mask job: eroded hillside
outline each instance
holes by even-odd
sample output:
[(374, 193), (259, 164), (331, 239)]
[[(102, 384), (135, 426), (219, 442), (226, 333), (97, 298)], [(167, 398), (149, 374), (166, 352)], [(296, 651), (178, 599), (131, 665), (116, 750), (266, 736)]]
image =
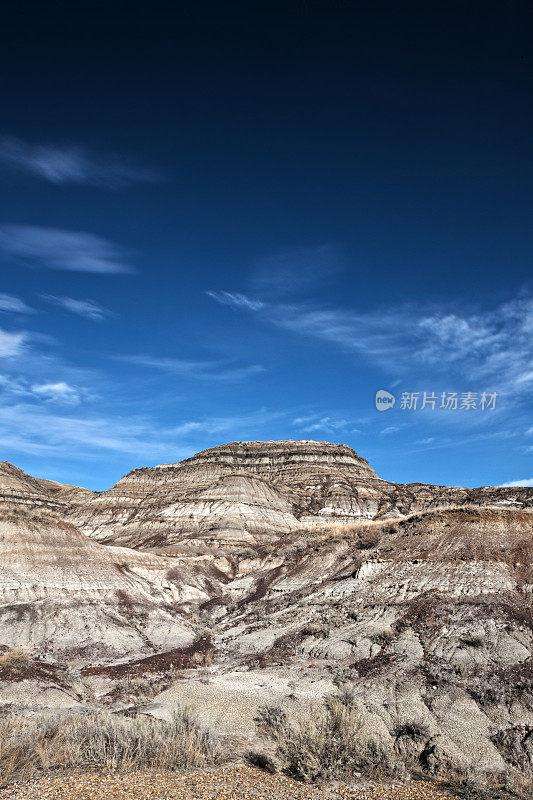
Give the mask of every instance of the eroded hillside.
[(34, 479), (5, 463), (0, 473), (0, 529), (1, 569), (0, 644), (4, 649), (22, 647), (31, 655), (25, 669), (0, 671), (2, 702), (9, 708), (31, 703), (135, 708), (164, 717), (182, 703), (194, 706), (208, 721), (220, 716), (226, 732), (250, 741), (256, 736), (255, 718), (261, 705), (306, 706), (331, 693), (349, 692), (382, 745), (431, 771), (447, 765), (495, 770), (511, 765), (525, 773), (533, 768), (532, 611), (533, 489), (475, 489), (391, 484), (378, 478), (365, 460), (345, 446), (310, 442), (224, 444), (178, 464), (132, 471), (110, 491), (99, 494)]

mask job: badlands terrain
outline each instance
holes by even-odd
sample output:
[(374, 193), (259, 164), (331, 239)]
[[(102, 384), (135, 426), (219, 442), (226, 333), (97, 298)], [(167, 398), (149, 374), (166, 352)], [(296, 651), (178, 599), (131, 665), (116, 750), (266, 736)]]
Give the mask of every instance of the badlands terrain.
[(29, 476), (8, 462), (0, 462), (0, 707), (3, 715), (31, 716), (39, 708), (79, 714), (105, 710), (118, 715), (171, 720), (175, 710), (187, 706), (203, 726), (214, 725), (236, 752), (271, 770), (282, 769), (286, 755), (274, 730), (337, 702), (357, 715), (358, 738), (374, 753), (414, 775), (433, 776), (470, 773), (530, 775), (533, 770), (532, 618), (533, 488), (472, 488), (390, 483), (378, 477), (367, 461), (345, 445), (306, 441), (232, 443), (206, 450), (182, 462), (132, 470), (108, 491), (98, 493)]

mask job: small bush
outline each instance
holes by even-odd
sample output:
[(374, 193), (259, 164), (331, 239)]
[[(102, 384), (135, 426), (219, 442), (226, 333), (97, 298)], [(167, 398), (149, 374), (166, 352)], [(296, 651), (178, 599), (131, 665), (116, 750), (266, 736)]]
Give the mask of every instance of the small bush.
[(502, 772), (481, 772), (473, 768), (463, 771), (453, 770), (440, 776), (438, 784), (443, 785), (457, 797), (463, 800), (530, 800), (533, 796), (533, 778), (529, 775), (525, 775), (512, 768)]
[(21, 678), (29, 675), (32, 670), (32, 659), (30, 653), (20, 647), (7, 650), (0, 655), (0, 679), (5, 678)]
[(461, 641), (462, 644), (473, 648), (478, 648), (482, 647), (484, 643), (484, 639), (483, 635), (479, 634), (473, 634), (469, 633), (462, 636)]
[(171, 582), (176, 583), (180, 583), (182, 579), (180, 570), (175, 567), (171, 567), (166, 573), (166, 578)]
[(350, 778), (357, 771), (363, 771), (375, 776), (390, 776), (396, 773), (398, 766), (393, 760), (392, 752), (388, 750), (376, 739), (361, 736), (362, 721), (360, 713), (356, 708), (343, 702), (336, 697), (330, 695), (321, 707), (314, 709), (310, 713), (288, 717), (285, 711), (277, 707), (268, 707), (261, 709), (257, 718), (259, 731), (275, 744), (277, 758), (284, 773), (293, 778), (310, 783), (323, 783), (327, 781)]
[(428, 726), (423, 721), (411, 720), (398, 725), (394, 732), (396, 739), (403, 737), (407, 737), (416, 740), (425, 740), (429, 739), (431, 734)]
[(257, 558), (257, 554), (255, 550), (251, 547), (247, 547), (242, 549), (237, 552), (237, 557), (242, 560), (247, 559), (253, 559)]
[(361, 550), (370, 549), (378, 545), (382, 537), (382, 531), (375, 528), (365, 528), (358, 533), (357, 547)]

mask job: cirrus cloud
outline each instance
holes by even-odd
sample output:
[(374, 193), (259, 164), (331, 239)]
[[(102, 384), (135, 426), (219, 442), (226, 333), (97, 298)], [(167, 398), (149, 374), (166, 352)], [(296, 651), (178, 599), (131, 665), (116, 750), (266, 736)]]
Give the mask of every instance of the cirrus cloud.
[(6, 261), (33, 267), (80, 272), (111, 274), (132, 273), (136, 271), (125, 262), (126, 254), (121, 247), (99, 236), (90, 233), (53, 228), (16, 224), (2, 224), (0, 228), (0, 252)]
[(9, 313), (16, 313), (25, 314), (34, 313), (34, 310), (27, 305), (24, 301), (17, 297), (9, 294), (0, 293), (0, 312)]
[(91, 153), (85, 148), (79, 145), (63, 145), (58, 146), (26, 142), (20, 139), (11, 137), (2, 137), (0, 141), (0, 165), (17, 172), (29, 174), (57, 185), (68, 184), (79, 184), (111, 189), (121, 189), (137, 182), (155, 182), (161, 178), (155, 170), (133, 164), (116, 155), (104, 156)]
[(57, 296), (45, 294), (40, 296), (45, 300), (59, 306), (72, 313), (93, 321), (101, 321), (106, 318), (114, 316), (113, 312), (100, 305), (95, 301), (88, 299), (81, 300), (65, 296)]
[(324, 308), (302, 303), (289, 304), (266, 302), (235, 292), (209, 291), (207, 295), (222, 305), (253, 314), (266, 323), (294, 334), (323, 341), (377, 363), (392, 374), (419, 374), (422, 368), (446, 374), (455, 373), (468, 376), (470, 380), (483, 381), (495, 390), (522, 393), (529, 389), (533, 381), (533, 297), (524, 296), (483, 312), (459, 313), (441, 309), (426, 313), (412, 307), (392, 307), (363, 312), (337, 308)]
[(24, 331), (14, 332), (10, 332), (0, 329), (0, 358), (8, 358), (20, 355), (24, 349), (26, 343), (29, 337), (28, 332)]

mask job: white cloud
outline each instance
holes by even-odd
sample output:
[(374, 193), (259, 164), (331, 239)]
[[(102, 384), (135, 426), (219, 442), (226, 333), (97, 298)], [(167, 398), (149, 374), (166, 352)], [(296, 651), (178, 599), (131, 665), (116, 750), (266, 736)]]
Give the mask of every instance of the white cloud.
[(512, 487), (533, 487), (533, 478), (528, 478), (530, 479), (525, 479), (512, 481), (499, 485), (503, 488)]
[(94, 321), (101, 321), (106, 318), (114, 316), (113, 312), (100, 305), (94, 301), (89, 299), (81, 300), (64, 296), (41, 295), (42, 298), (61, 307), (70, 312)]
[(207, 291), (206, 294), (220, 304), (232, 306), (252, 311), (258, 311), (266, 308), (267, 307), (265, 303), (261, 301), (252, 299), (241, 293), (233, 293), (225, 291)]
[(245, 295), (225, 292), (209, 292), (210, 297), (220, 303), (257, 314), (259, 318), (272, 325), (299, 335), (315, 338), (353, 352), (377, 363), (391, 373), (418, 374), (424, 369), (447, 374), (454, 371), (464, 376), (471, 382), (483, 383), (483, 390), (524, 392), (533, 372), (533, 298), (521, 298), (482, 313), (424, 313), (413, 307), (391, 307), (362, 313), (336, 308), (317, 308), (310, 305), (269, 303), (249, 298)]
[(0, 357), (6, 358), (16, 356), (21, 354), (24, 348), (25, 344), (29, 337), (28, 333), (24, 331), (20, 332), (12, 333), (0, 329)]
[(7, 260), (35, 267), (73, 271), (108, 274), (119, 273), (131, 273), (135, 271), (132, 267), (125, 263), (125, 253), (120, 247), (94, 234), (51, 228), (13, 224), (0, 225), (0, 251)]
[(346, 429), (353, 423), (343, 418), (339, 418), (328, 416), (321, 417), (316, 414), (310, 414), (310, 415), (299, 417), (293, 420), (294, 425), (309, 433), (318, 431), (322, 431), (332, 433)]
[(79, 390), (64, 381), (59, 381), (54, 383), (48, 383), (32, 385), (31, 390), (33, 394), (43, 399), (66, 405), (78, 405), (81, 399)]
[(36, 176), (57, 185), (66, 184), (83, 184), (106, 188), (117, 189), (123, 188), (135, 182), (152, 182), (158, 180), (159, 175), (153, 170), (131, 164), (116, 156), (105, 157), (92, 154), (86, 149), (80, 146), (53, 146), (31, 143), (15, 138), (3, 137), (0, 141), (0, 164), (16, 171)]
[(13, 313), (25, 313), (23, 314), (33, 313), (33, 310), (26, 303), (16, 296), (0, 293), (0, 312)]
[(170, 373), (196, 379), (204, 380), (236, 382), (250, 378), (265, 371), (264, 367), (260, 365), (252, 365), (244, 367), (230, 367), (227, 363), (211, 361), (196, 361), (162, 357), (155, 357), (143, 355), (133, 355), (129, 356), (113, 356), (118, 360), (137, 365), (161, 370)]
[[(0, 400), (5, 406), (14, 399), (24, 398), (26, 402), (32, 401), (40, 405), (44, 402), (69, 406), (79, 405), (82, 400), (94, 400), (97, 396), (93, 390), (87, 389), (85, 384), (90, 382), (94, 375), (62, 366), (59, 360), (29, 353), (24, 354), (23, 358), (10, 363), (11, 369), (6, 368), (4, 373), (0, 374)], [(52, 380), (41, 377), (43, 373), (49, 373), (53, 370), (65, 373), (60, 379)], [(27, 373), (35, 372), (38, 374), (22, 374), (21, 370)], [(73, 380), (65, 379), (70, 374)], [(37, 368), (41, 361), (41, 370)]]
[(517, 384), (524, 384), (533, 382), (533, 370), (530, 370), (518, 376), (517, 380)]
[(388, 426), (380, 431), (380, 435), (389, 435), (397, 432), (401, 429), (397, 426)]
[(173, 427), (166, 426), (154, 419), (138, 415), (126, 417), (70, 415), (56, 412), (51, 404), (20, 403), (0, 407), (0, 440), (5, 451), (10, 450), (18, 453), (61, 458), (79, 458), (82, 451), (84, 458), (102, 458), (102, 451), (135, 457), (135, 464), (152, 463), (157, 459), (174, 462), (191, 455), (205, 445), (205, 436), (225, 436), (229, 439), (234, 439), (241, 435), (257, 439), (257, 432), (265, 429), (282, 415), (263, 408), (255, 412), (232, 417), (214, 417), (185, 421)]

